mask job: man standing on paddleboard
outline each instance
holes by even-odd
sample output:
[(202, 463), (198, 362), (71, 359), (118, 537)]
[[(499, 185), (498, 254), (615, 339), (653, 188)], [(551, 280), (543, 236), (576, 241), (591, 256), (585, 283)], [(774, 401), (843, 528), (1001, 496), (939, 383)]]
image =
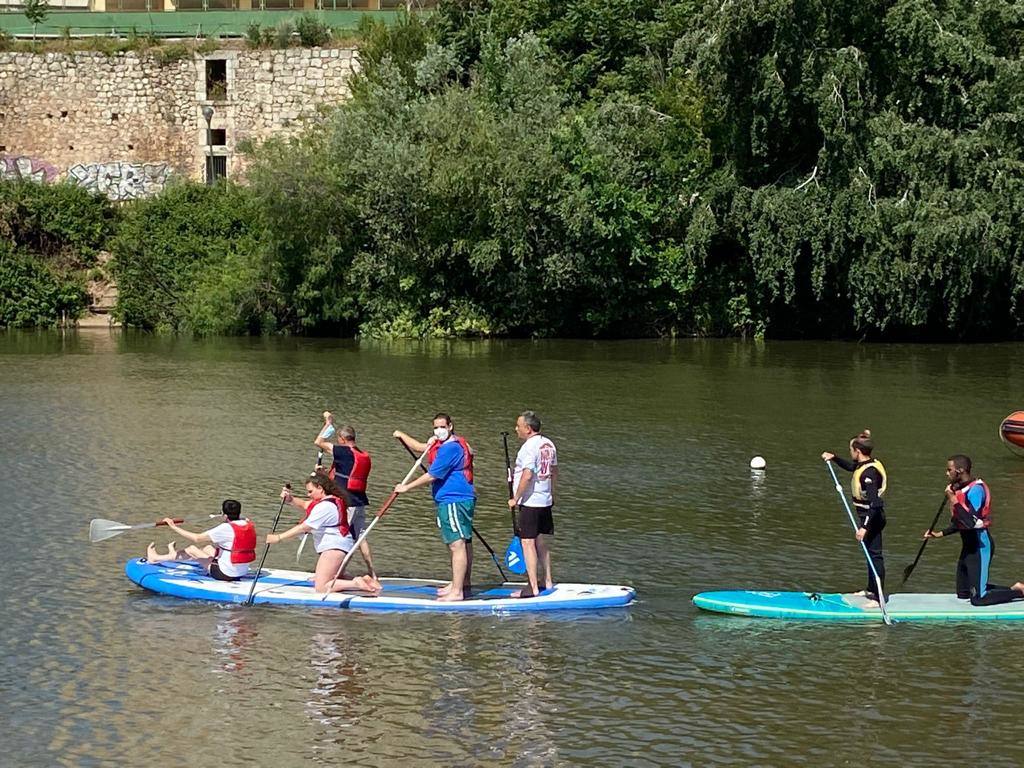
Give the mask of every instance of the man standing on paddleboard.
[(989, 530), (991, 523), (991, 493), (983, 480), (972, 477), (972, 460), (966, 455), (955, 455), (948, 458), (946, 472), (949, 483), (945, 490), (950, 505), (952, 518), (949, 526), (941, 531), (925, 530), (924, 538), (940, 538), (959, 532), (962, 544), (956, 570), (956, 590), (958, 599), (969, 599), (973, 606), (995, 605), (1009, 602), (1024, 597), (1024, 584), (1017, 582), (1011, 587), (996, 586), (988, 582), (994, 550), (994, 541)]
[(428, 443), (419, 442), (400, 430), (393, 435), (418, 454), (428, 450), (429, 469), (423, 475), (407, 484), (400, 483), (393, 489), (399, 494), (432, 482), (432, 495), (437, 509), (437, 523), (443, 540), (450, 552), (452, 572), (451, 583), (438, 591), (438, 601), (461, 601), (470, 594), (472, 567), (472, 533), (476, 494), (473, 482), (473, 452), (466, 440), (455, 434), (451, 419), (446, 413), (438, 413), (432, 421), (433, 435)]
[[(850, 440), (849, 449), (852, 461), (845, 460), (828, 451), (822, 453), (823, 460), (832, 462), (844, 470), (853, 473), (851, 487), (854, 506), (858, 519), (857, 540), (865, 545), (883, 590), (885, 575), (882, 534), (886, 521), (883, 497), (887, 487), (887, 475), (882, 463), (872, 457), (873, 447), (870, 430), (866, 429)], [(867, 588), (859, 593), (877, 604), (879, 596), (870, 564), (867, 570)]]
[(515, 532), (521, 540), (529, 587), (514, 593), (514, 597), (531, 597), (539, 595), (538, 564), (545, 574), (545, 590), (553, 587), (550, 553), (545, 537), (554, 535), (552, 510), (555, 484), (557, 477), (557, 454), (554, 444), (540, 433), (542, 423), (534, 411), (527, 410), (518, 416), (515, 427), (516, 434), (524, 442), (517, 454), (513, 482), (513, 496), (508, 501), (510, 509), (517, 510)]
[[(366, 508), (369, 502), (366, 492), (369, 474), (371, 470), (371, 459), (369, 454), (359, 449), (356, 443), (356, 432), (354, 426), (344, 425), (336, 433), (338, 445), (323, 436), (323, 430), (319, 432), (314, 442), (323, 452), (332, 456), (332, 465), (328, 475), (338, 486), (345, 497), (349, 516), (349, 526), (354, 540), (358, 541), (365, 527)], [(369, 545), (365, 540), (359, 543), (360, 553), (372, 578), (377, 579)], [(323, 413), (325, 425), (333, 424), (333, 416), (328, 410)]]

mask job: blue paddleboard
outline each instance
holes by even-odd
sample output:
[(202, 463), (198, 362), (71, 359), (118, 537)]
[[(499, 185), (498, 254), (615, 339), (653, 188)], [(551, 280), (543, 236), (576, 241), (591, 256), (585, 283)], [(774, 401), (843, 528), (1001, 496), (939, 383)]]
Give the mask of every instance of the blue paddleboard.
[[(635, 597), (635, 590), (624, 586), (581, 584), (559, 584), (535, 597), (526, 599), (512, 598), (511, 594), (524, 585), (506, 584), (474, 592), (471, 598), (458, 602), (438, 602), (435, 590), (447, 582), (432, 580), (382, 578), (383, 591), (377, 596), (361, 592), (332, 593), (326, 598), (313, 590), (313, 574), (306, 572), (264, 568), (256, 585), (253, 602), (258, 604), (299, 605), (371, 611), (447, 611), (502, 613), (515, 611), (586, 610), (627, 606)], [(228, 603), (244, 603), (252, 586), (252, 574), (235, 583), (211, 579), (198, 564), (190, 561), (151, 563), (142, 558), (127, 561), (125, 572), (129, 579), (147, 590), (180, 598)]]
[[(881, 621), (882, 617), (879, 607), (868, 607), (866, 598), (851, 594), (772, 591), (716, 591), (696, 594), (693, 604), (706, 611), (744, 616), (785, 619), (828, 621)], [(891, 595), (885, 606), (893, 621), (988, 621), (1024, 620), (1024, 600), (993, 606), (972, 606), (969, 601), (959, 599), (953, 594), (900, 593)]]

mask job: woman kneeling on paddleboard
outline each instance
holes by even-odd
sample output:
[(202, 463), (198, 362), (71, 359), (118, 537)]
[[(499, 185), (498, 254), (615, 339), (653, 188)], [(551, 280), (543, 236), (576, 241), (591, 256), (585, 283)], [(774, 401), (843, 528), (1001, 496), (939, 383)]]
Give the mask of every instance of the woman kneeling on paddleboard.
[[(255, 560), (256, 530), (252, 521), (241, 517), (241, 503), (229, 498), (222, 503), (223, 523), (203, 533), (192, 533), (178, 526), (172, 518), (166, 518), (162, 521), (174, 532), (193, 542), (194, 546), (189, 546), (181, 551), (176, 550), (173, 543), (169, 544), (167, 554), (158, 553), (152, 541), (147, 550), (147, 561), (152, 563), (177, 560), (196, 560), (212, 578), (225, 581), (237, 581), (249, 571), (248, 563)], [(197, 546), (209, 543), (214, 546)]]
[[(853, 473), (852, 488), (853, 503), (858, 520), (857, 540), (864, 543), (884, 590), (885, 570), (883, 553), (882, 532), (886, 524), (886, 519), (883, 498), (887, 485), (887, 475), (881, 462), (872, 457), (873, 447), (870, 430), (866, 429), (850, 440), (849, 448), (852, 461), (845, 460), (830, 452), (823, 452), (822, 459), (834, 463), (845, 470)], [(872, 601), (878, 602), (877, 588), (870, 564), (867, 571), (867, 588), (860, 593)]]
[(382, 584), (374, 578), (365, 575), (348, 579), (338, 572), (345, 557), (354, 545), (348, 519), (347, 508), (340, 489), (324, 472), (318, 472), (308, 478), (305, 484), (309, 499), (294, 498), (288, 488), (282, 489), (281, 499), (306, 513), (303, 521), (281, 534), (268, 534), (266, 541), (269, 545), (307, 533), (312, 533), (315, 550), (319, 555), (315, 571), (315, 592), (322, 593), (332, 591), (355, 590), (379, 592)]

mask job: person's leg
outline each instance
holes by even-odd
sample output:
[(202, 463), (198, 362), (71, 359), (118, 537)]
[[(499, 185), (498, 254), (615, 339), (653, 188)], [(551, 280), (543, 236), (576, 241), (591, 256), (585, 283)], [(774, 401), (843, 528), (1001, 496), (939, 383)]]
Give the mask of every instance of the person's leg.
[(464, 589), (467, 563), (466, 542), (461, 538), (448, 544), (451, 559), (452, 575), (450, 590), (445, 594), (439, 596), (438, 601), (460, 601), (464, 599)]
[(553, 515), (551, 507), (547, 507), (540, 516), (538, 522), (538, 529), (537, 544), (539, 563), (539, 568), (543, 569), (545, 575), (544, 588), (549, 590), (555, 585), (551, 568), (551, 558), (548, 537), (554, 535)]
[[(329, 590), (333, 592), (348, 590), (377, 591), (371, 581), (366, 577), (346, 578), (344, 573), (338, 575), (338, 571), (344, 559), (346, 553), (341, 550), (332, 550), (321, 553), (318, 559), (314, 576), (314, 588), (317, 593), (325, 593)], [(334, 579), (333, 587), (330, 585)]]
[(551, 569), (550, 549), (545, 535), (539, 534), (536, 540), (536, 545), (538, 561), (538, 572), (542, 571), (545, 575), (544, 584), (544, 589), (551, 589), (554, 584)]
[(468, 598), (470, 595), (472, 587), (473, 550), (473, 543), (472, 538), (465, 539), (466, 557), (467, 562), (464, 583), (464, 596)]
[(540, 509), (526, 506), (519, 506), (517, 520), (519, 533), (528, 583), (528, 587), (512, 593), (512, 597), (530, 597), (539, 594), (538, 572), (538, 550), (537, 546), (539, 515)]
[[(879, 581), (881, 586), (884, 591), (885, 567), (883, 553), (882, 531), (884, 523), (879, 526), (869, 528), (864, 540), (864, 544), (868, 552), (871, 565), (867, 569), (867, 582), (866, 595), (869, 599), (878, 600)], [(874, 578), (877, 571), (878, 582)]]
[(978, 542), (977, 555), (977, 572), (976, 581), (972, 582), (972, 589), (970, 601), (973, 606), (997, 605), (1020, 599), (1023, 595), (1017, 589), (1008, 587), (990, 584), (989, 579), (991, 562), (994, 554), (994, 541), (988, 531), (982, 530), (976, 533)]

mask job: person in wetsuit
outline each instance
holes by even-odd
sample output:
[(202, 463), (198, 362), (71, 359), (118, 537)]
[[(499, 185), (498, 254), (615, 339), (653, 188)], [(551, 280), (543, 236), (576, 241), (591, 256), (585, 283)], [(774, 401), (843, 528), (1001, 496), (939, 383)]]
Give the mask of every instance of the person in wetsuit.
[(991, 563), (994, 553), (994, 541), (989, 530), (991, 523), (991, 493), (983, 480), (972, 477), (972, 461), (966, 455), (954, 455), (948, 459), (946, 472), (949, 482), (945, 491), (951, 507), (951, 523), (941, 531), (925, 530), (924, 538), (941, 538), (959, 532), (962, 545), (956, 568), (956, 592), (959, 599), (969, 599), (973, 606), (996, 605), (1024, 598), (1024, 584), (1017, 582), (1011, 587), (993, 585), (988, 582)]
[[(850, 440), (849, 447), (851, 460), (845, 460), (826, 450), (822, 455), (823, 460), (832, 462), (844, 470), (853, 473), (851, 487), (854, 506), (859, 525), (856, 535), (857, 540), (863, 542), (884, 591), (885, 568), (884, 564), (882, 532), (886, 524), (883, 496), (887, 488), (887, 475), (882, 463), (872, 457), (873, 447), (870, 430), (865, 430)], [(870, 565), (867, 570), (867, 588), (858, 593), (877, 603), (878, 599), (877, 586)]]

